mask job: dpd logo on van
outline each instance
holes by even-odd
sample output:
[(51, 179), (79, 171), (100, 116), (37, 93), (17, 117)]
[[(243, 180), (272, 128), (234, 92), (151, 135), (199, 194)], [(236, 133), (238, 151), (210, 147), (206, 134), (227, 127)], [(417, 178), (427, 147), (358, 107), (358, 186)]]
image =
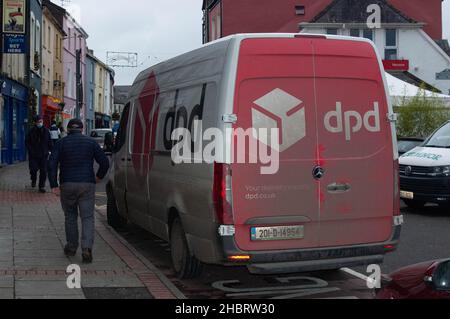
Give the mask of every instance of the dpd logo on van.
[(279, 145), (270, 145), (271, 138), (267, 139), (263, 139), (256, 133), (254, 137), (264, 144), (279, 152), (283, 152), (298, 142), (306, 136), (306, 124), (305, 109), (302, 101), (282, 90), (277, 88), (254, 102), (256, 106), (252, 110), (253, 127), (255, 133), (262, 129), (266, 129), (270, 131), (273, 129), (279, 129), (280, 133), (280, 138)]

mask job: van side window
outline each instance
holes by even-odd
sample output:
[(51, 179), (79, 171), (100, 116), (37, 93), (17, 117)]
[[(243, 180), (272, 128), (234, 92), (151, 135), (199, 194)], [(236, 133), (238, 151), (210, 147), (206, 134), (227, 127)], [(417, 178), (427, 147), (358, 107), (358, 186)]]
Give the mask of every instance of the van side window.
[(115, 149), (116, 152), (120, 150), (124, 145), (126, 140), (127, 127), (129, 115), (130, 104), (128, 103), (125, 107), (122, 114), (119, 128), (117, 133)]

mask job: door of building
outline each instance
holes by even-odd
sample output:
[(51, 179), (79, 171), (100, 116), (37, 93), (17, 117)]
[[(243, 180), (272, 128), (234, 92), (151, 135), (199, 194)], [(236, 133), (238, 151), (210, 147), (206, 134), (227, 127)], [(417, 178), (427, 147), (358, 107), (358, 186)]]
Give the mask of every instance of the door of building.
[(2, 122), (0, 129), (2, 143), (1, 144), (1, 160), (3, 164), (11, 164), (15, 162), (26, 161), (26, 156), (25, 139), (26, 129), (27, 109), (25, 103), (7, 96), (4, 96), (4, 102), (1, 110), (2, 114), (1, 118)]

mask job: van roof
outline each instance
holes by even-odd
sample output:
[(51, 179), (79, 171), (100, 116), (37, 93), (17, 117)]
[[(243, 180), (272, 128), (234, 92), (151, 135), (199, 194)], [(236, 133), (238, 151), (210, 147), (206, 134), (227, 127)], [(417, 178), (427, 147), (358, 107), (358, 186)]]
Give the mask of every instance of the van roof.
[[(234, 34), (205, 44), (198, 48), (180, 55), (150, 67), (139, 73), (135, 80), (134, 84), (138, 83), (148, 78), (152, 72), (158, 75), (158, 70), (174, 69), (187, 63), (187, 62), (192, 63), (198, 62), (213, 58), (214, 56), (225, 55), (227, 46), (233, 41), (241, 42), (242, 40), (252, 38), (291, 38), (296, 36), (313, 37), (319, 37), (328, 39), (369, 43), (375, 47), (372, 41), (368, 40), (369, 39), (355, 37), (304, 33), (244, 33), (242, 34)], [(130, 96), (132, 96), (134, 92), (130, 92)]]

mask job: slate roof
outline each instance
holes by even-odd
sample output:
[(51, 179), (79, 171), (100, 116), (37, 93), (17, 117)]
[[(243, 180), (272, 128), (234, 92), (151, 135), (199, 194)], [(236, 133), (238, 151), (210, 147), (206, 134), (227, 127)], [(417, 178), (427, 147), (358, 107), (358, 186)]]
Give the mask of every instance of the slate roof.
[(370, 13), (367, 13), (368, 5), (377, 4), (381, 7), (381, 16), (382, 20), (381, 23), (416, 23), (418, 22), (407, 16), (384, 0), (335, 0), (312, 20), (311, 23), (366, 23)]

